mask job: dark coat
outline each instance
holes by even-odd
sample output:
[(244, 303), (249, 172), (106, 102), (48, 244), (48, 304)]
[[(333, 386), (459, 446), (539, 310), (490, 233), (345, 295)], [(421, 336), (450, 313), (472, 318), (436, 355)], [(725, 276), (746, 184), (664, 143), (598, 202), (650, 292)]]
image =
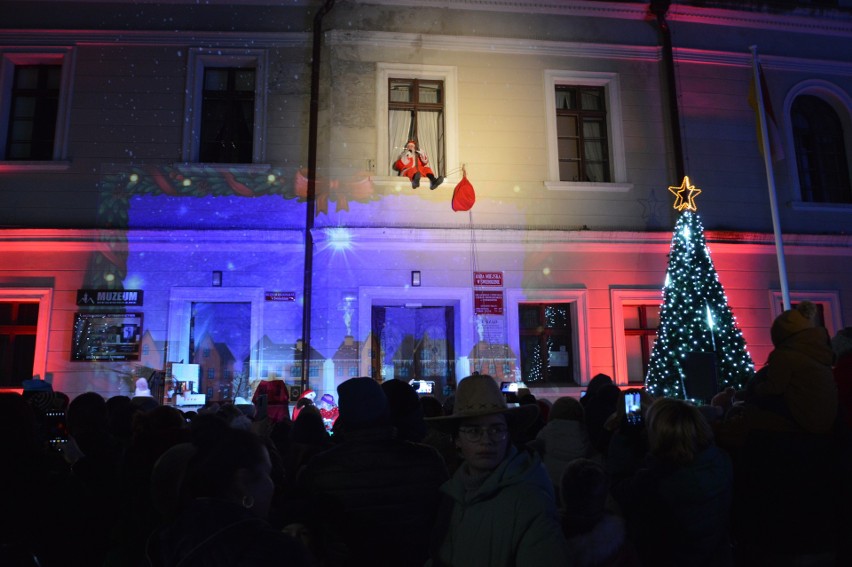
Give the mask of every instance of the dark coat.
[(190, 503), (173, 524), (154, 533), (149, 539), (147, 550), (149, 564), (158, 567), (273, 567), (298, 567), (314, 565), (303, 545), (290, 536), (272, 528), (267, 522), (238, 505), (222, 500), (207, 498), (199, 498)]
[(630, 478), (618, 484), (612, 492), (626, 516), (629, 537), (639, 552), (643, 565), (698, 567), (722, 567), (732, 564), (729, 530), (733, 482), (732, 465), (727, 455), (715, 446), (711, 446), (698, 455), (689, 465), (679, 466), (669, 465), (649, 456), (647, 465)]
[(304, 520), (314, 535), (317, 553), (329, 565), (422, 566), (428, 556), (429, 535), (437, 510), (439, 487), (449, 478), (444, 461), (433, 447), (394, 438), (391, 426), (357, 431), (346, 431), (340, 443), (333, 448), (315, 456), (301, 472), (297, 481), (297, 491), (304, 499)]

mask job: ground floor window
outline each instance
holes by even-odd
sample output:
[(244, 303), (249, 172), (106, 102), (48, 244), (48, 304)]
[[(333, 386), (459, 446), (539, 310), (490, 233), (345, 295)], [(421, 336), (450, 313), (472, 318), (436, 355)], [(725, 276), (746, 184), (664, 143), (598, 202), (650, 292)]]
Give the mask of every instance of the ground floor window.
[(659, 325), (659, 314), (660, 306), (656, 304), (652, 305), (623, 305), (624, 328), (628, 383), (639, 384), (643, 383), (647, 372), (651, 352), (656, 338)]
[(523, 381), (530, 385), (549, 383), (574, 383), (573, 356), (572, 303), (520, 303), (518, 307), (519, 337), (521, 372)]
[(0, 302), (0, 387), (20, 387), (22, 380), (33, 378), (33, 367), (36, 345), (37, 328), (39, 309), (39, 302)]

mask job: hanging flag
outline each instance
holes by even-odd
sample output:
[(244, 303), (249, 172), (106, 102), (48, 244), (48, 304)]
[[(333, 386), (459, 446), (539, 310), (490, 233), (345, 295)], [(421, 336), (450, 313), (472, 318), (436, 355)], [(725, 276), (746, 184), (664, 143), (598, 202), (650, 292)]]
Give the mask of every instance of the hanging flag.
[[(766, 121), (767, 134), (769, 139), (770, 153), (773, 162), (777, 162), (783, 160), (785, 156), (781, 142), (781, 138), (773, 110), (764, 74), (760, 63), (757, 63), (757, 73), (759, 77), (760, 86), (762, 97), (764, 114)], [(753, 75), (750, 85), (748, 100), (750, 106), (756, 114), (757, 124), (757, 137), (760, 153), (764, 156), (763, 138), (760, 128), (761, 113), (757, 98), (756, 79)]]
[(475, 202), (475, 192), (473, 186), (466, 177), (466, 173), (463, 167), (463, 175), (462, 179), (455, 187), (452, 199), (452, 209), (455, 211), (467, 211), (471, 209)]

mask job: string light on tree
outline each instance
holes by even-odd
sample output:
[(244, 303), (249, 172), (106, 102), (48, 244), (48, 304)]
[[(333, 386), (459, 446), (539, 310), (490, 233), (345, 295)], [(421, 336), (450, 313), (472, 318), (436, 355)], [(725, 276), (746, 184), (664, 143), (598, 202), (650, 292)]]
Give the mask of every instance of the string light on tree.
[(671, 186), (667, 189), (676, 196), (674, 208), (681, 212), (673, 231), (660, 315), (660, 325), (650, 359), (645, 386), (653, 396), (686, 398), (684, 364), (689, 354), (695, 352), (716, 353), (718, 386), (719, 391), (729, 386), (741, 389), (754, 372), (754, 366), (741, 332), (732, 313), (705, 241), (704, 229), (694, 200), (702, 191), (691, 184), (686, 176), (680, 186)]

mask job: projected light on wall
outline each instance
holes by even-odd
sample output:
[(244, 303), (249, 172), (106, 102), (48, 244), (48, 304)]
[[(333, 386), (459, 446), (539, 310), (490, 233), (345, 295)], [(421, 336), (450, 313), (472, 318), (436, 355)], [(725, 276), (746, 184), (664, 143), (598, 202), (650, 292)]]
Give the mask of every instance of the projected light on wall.
[(352, 248), (352, 234), (347, 228), (333, 228), (328, 231), (329, 238), (328, 239), (328, 245), (334, 252), (341, 252), (349, 250)]

